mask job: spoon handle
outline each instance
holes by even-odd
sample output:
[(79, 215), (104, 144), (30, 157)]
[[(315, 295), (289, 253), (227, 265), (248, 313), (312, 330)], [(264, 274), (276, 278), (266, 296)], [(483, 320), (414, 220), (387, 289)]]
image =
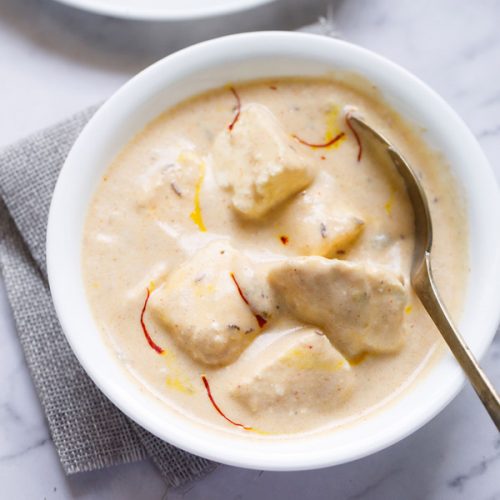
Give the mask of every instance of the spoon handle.
[(426, 257), (422, 266), (414, 273), (413, 286), (419, 298), (468, 378), (499, 431), (500, 431), (500, 398), (489, 380), (478, 364), (474, 356), (459, 332), (454, 326), (440, 298), (432, 276), (429, 252), (426, 252)]

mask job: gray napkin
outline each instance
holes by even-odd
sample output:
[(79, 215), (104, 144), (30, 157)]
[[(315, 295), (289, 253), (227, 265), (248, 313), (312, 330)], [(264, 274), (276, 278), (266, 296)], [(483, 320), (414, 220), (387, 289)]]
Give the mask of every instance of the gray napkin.
[(18, 333), (30, 371), (46, 416), (51, 435), (66, 474), (89, 471), (112, 465), (136, 461), (150, 457), (158, 467), (169, 486), (179, 486), (214, 469), (216, 464), (178, 449), (160, 440), (128, 419), (101, 393), (79, 365), (62, 332), (53, 307), (47, 281), (45, 246), (47, 218), (51, 197), (59, 171), (74, 141), (96, 108), (92, 108), (3, 150), (0, 154), (0, 267), (14, 315)]

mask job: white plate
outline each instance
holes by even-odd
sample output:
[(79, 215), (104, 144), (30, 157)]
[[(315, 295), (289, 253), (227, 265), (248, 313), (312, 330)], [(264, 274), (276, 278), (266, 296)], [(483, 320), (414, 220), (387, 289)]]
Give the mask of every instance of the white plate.
[(56, 0), (56, 1), (84, 10), (100, 14), (118, 17), (148, 20), (183, 20), (228, 14), (274, 1), (275, 0)]

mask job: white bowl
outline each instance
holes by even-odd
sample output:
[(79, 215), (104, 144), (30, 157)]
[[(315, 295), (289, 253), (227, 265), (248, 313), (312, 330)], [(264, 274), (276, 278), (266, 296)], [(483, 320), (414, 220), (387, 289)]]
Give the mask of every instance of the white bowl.
[(230, 36), (202, 43), (180, 51), (156, 63), (132, 79), (104, 104), (87, 125), (73, 147), (62, 170), (55, 190), (49, 217), (47, 249), (49, 279), (55, 307), (66, 336), (79, 361), (96, 384), (113, 403), (136, 422), (162, 439), (191, 452), (224, 463), (245, 467), (275, 470), (291, 470), (315, 468), (346, 462), (372, 453), (395, 443), (427, 422), (448, 404), (459, 390), (464, 378), (454, 359), (447, 354), (395, 402), (365, 420), (326, 435), (272, 439), (255, 438), (254, 434), (222, 433), (166, 411), (164, 406), (129, 380), (116, 358), (105, 345), (95, 323), (86, 297), (81, 268), (82, 231), (89, 201), (105, 169), (129, 139), (163, 110), (192, 95), (233, 81), (276, 76), (321, 75), (336, 70), (357, 72), (377, 85), (391, 105), (406, 117), (425, 128), (430, 143), (444, 154), (465, 191), (470, 229), (470, 275), (464, 312), (459, 326), (474, 353), (480, 357), (492, 341), (499, 318), (500, 280), (500, 232), (498, 224), (492, 224), (500, 214), (499, 194), (494, 176), (477, 142), (461, 120), (440, 97), (416, 78), (398, 66), (369, 51), (344, 42), (315, 35), (279, 32), (262, 32)]
[(273, 1), (273, 0), (179, 0), (56, 0), (56, 1), (84, 10), (99, 14), (123, 18), (163, 21), (188, 20), (214, 16), (218, 16), (233, 13)]

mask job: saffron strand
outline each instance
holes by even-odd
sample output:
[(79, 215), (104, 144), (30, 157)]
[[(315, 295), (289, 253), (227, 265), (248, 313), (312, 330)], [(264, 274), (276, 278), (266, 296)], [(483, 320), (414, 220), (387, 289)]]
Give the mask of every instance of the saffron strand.
[(143, 305), (140, 317), (140, 321), (142, 329), (147, 341), (151, 348), (155, 350), (159, 354), (163, 354), (165, 350), (154, 342), (149, 333), (146, 324), (145, 325), (144, 317), (150, 296), (150, 290), (148, 287), (146, 290), (146, 298)]
[(205, 387), (208, 397), (213, 406), (218, 413), (227, 421), (233, 425), (241, 428), (245, 430), (253, 430), (252, 427), (249, 427), (242, 424), (234, 421), (225, 415), (224, 413), (217, 404), (214, 399), (211, 391), (209, 383), (205, 375), (201, 375), (201, 378)]

